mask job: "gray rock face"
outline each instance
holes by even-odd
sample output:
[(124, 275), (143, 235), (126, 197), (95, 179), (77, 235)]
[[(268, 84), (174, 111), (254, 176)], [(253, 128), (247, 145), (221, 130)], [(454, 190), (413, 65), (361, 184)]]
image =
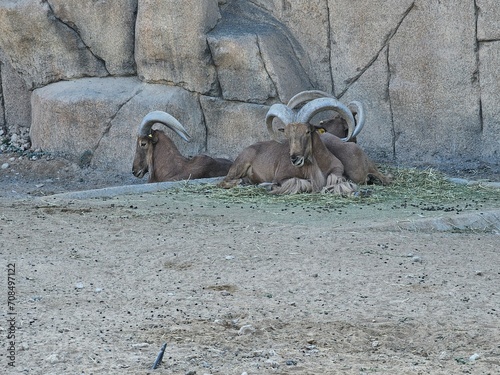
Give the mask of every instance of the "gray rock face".
[(136, 28), (136, 58), (138, 74), (141, 79), (153, 83), (161, 83), (177, 85), (192, 91), (204, 93), (216, 93), (217, 89), (215, 69), (210, 55), (206, 37), (206, 33), (216, 26), (220, 16), (217, 0), (187, 0), (183, 1), (171, 0), (144, 0), (139, 3)]
[(57, 18), (48, 2), (44, 2), (25, 0), (8, 0), (0, 3), (0, 23), (2, 29), (0, 33), (0, 47), (8, 57), (12, 65), (25, 81), (28, 89), (33, 89), (59, 80), (77, 78), (88, 76), (104, 76), (108, 74), (102, 61), (89, 50), (80, 36), (76, 31)]
[(56, 18), (76, 32), (84, 44), (95, 57), (103, 61), (106, 71), (112, 75), (126, 75), (135, 74), (134, 47), (135, 40), (134, 38), (135, 16), (137, 9), (137, 0), (106, 1), (84, 0), (77, 1), (49, 0), (49, 4)]
[(135, 145), (135, 131), (143, 116), (153, 109), (171, 111), (192, 134), (194, 140), (188, 144), (171, 136), (186, 155), (200, 153), (235, 158), (242, 148), (254, 142), (269, 139), (263, 121), (270, 104), (286, 101), (300, 90), (315, 89), (329, 91), (345, 103), (355, 100), (363, 101), (367, 111), (366, 125), (357, 142), (377, 161), (391, 161), (411, 165), (500, 163), (500, 113), (497, 108), (500, 97), (498, 62), (500, 58), (500, 12), (495, 0), (458, 1), (416, 0), (389, 0), (383, 4), (366, 0), (293, 0), (185, 0), (64, 1), (5, 0), (0, 3), (0, 129), (20, 146), (27, 143), (30, 131), (32, 148), (65, 153), (87, 165), (130, 172)]
[(223, 99), (262, 103), (277, 97), (281, 101), (286, 102), (297, 92), (313, 88), (308, 70), (309, 63), (306, 57), (298, 58), (305, 55), (300, 45), (289, 31), (276, 19), (253, 4), (243, 1), (237, 1), (224, 11), (222, 20), (213, 31), (209, 33), (208, 40), (214, 61), (218, 71), (218, 75)]

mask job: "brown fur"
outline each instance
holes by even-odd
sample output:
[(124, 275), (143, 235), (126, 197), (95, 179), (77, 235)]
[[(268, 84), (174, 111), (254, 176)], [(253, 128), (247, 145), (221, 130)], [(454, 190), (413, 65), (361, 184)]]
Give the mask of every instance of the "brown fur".
[[(344, 168), (341, 162), (326, 148), (314, 126), (300, 123), (292, 123), (285, 126), (284, 130), (287, 141), (280, 143), (275, 141), (259, 142), (244, 149), (238, 156), (224, 179), (218, 186), (225, 188), (231, 188), (245, 181), (252, 184), (273, 183), (272, 194), (291, 194), (305, 192), (319, 192), (323, 190), (331, 192), (342, 192), (347, 195), (355, 191), (355, 186), (346, 181), (343, 176)], [(344, 184), (343, 188), (335, 189), (335, 185)]]
[(359, 145), (351, 142), (344, 142), (339, 138), (329, 133), (322, 133), (321, 139), (329, 151), (337, 157), (342, 163), (344, 167), (344, 176), (345, 176), (356, 184), (366, 184), (373, 178), (379, 180), (382, 185), (388, 185), (392, 180), (391, 176), (382, 174), (378, 169), (375, 164), (360, 147)]
[(198, 155), (191, 158), (187, 158), (181, 155), (174, 143), (162, 130), (153, 130), (150, 137), (138, 137), (132, 171), (136, 177), (141, 178), (149, 171), (149, 177), (148, 182), (157, 182), (216, 177), (226, 175), (232, 164), (231, 160), (219, 158), (214, 158), (204, 155)]
[[(334, 135), (340, 138), (344, 138), (348, 136), (348, 131), (347, 122), (339, 114), (333, 118), (328, 120), (321, 121), (319, 125), (316, 126), (316, 128)], [(349, 142), (357, 143), (356, 137), (354, 137), (349, 140)]]

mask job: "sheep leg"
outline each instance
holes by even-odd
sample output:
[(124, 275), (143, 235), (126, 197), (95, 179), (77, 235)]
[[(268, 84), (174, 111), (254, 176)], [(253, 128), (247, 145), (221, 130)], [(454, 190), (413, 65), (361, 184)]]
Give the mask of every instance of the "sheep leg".
[(376, 170), (369, 171), (368, 176), (368, 180), (374, 181), (372, 180), (377, 179), (381, 184), (385, 186), (390, 184), (392, 181), (392, 175), (390, 174), (385, 175), (378, 171), (378, 169), (374, 169)]
[(284, 180), (281, 184), (273, 186), (270, 194), (294, 194), (303, 193), (307, 192), (308, 193), (313, 191), (313, 184), (309, 180), (297, 178), (292, 178)]
[(330, 193), (340, 195), (352, 195), (357, 189), (357, 185), (347, 180), (343, 177), (340, 177), (334, 174), (328, 174), (327, 179), (326, 186), (322, 190), (323, 193)]
[(225, 177), (217, 186), (223, 188), (227, 189), (232, 188), (245, 183), (249, 183), (248, 175), (248, 171), (251, 166), (251, 163), (241, 163), (236, 160), (231, 167)]

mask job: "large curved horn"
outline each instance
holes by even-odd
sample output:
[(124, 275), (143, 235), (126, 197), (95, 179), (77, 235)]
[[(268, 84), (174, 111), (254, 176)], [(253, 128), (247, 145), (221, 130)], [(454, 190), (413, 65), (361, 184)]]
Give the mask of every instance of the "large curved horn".
[(365, 113), (364, 106), (361, 102), (357, 101), (353, 101), (348, 104), (348, 107), (352, 113), (357, 113), (357, 116), (358, 120), (356, 123), (356, 125), (352, 135), (352, 138), (356, 137), (359, 134), (363, 127), (365, 123), (366, 117)]
[(171, 115), (165, 112), (161, 111), (152, 111), (145, 116), (142, 121), (138, 129), (138, 137), (147, 137), (151, 132), (152, 126), (156, 123), (161, 123), (177, 133), (179, 136), (187, 142), (189, 142), (191, 137), (181, 123), (175, 118)]
[(348, 133), (346, 138), (342, 138), (342, 141), (347, 142), (352, 136), (355, 126), (355, 121), (352, 113), (347, 106), (343, 104), (334, 98), (319, 98), (311, 101), (302, 107), (295, 117), (297, 122), (307, 123), (317, 114), (324, 111), (329, 110), (333, 110), (339, 113), (341, 117), (345, 119), (347, 123), (348, 129)]
[(269, 133), (274, 140), (279, 140), (273, 127), (273, 121), (275, 117), (279, 119), (286, 125), (295, 121), (295, 117), (296, 115), (294, 111), (285, 105), (280, 103), (276, 103), (271, 106), (266, 115), (266, 121), (267, 129)]
[(323, 91), (319, 90), (307, 90), (298, 93), (289, 100), (287, 106), (292, 109), (296, 108), (299, 105), (312, 100), (319, 98), (327, 97), (328, 98), (335, 98), (333, 95)]

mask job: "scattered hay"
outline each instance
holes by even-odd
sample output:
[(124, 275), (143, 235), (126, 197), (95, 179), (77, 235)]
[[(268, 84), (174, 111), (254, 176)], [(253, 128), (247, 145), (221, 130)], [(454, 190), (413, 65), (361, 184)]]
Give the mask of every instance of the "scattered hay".
[(272, 195), (264, 188), (253, 186), (243, 186), (230, 189), (223, 189), (211, 184), (194, 185), (187, 183), (183, 187), (169, 190), (168, 194), (184, 194), (203, 195), (209, 198), (229, 203), (241, 203), (265, 205), (272, 205), (281, 204), (299, 206), (339, 208), (353, 204), (362, 205), (368, 205), (382, 203), (405, 207), (409, 205), (429, 210), (449, 210), (455, 205), (465, 208), (476, 207), (491, 204), (495, 207), (499, 205), (499, 190), (478, 185), (461, 185), (451, 182), (443, 173), (431, 168), (426, 169), (385, 167), (386, 172), (393, 174), (393, 183), (387, 186), (375, 185), (361, 185), (357, 196), (344, 197), (339, 195), (320, 193), (307, 193), (288, 195)]

